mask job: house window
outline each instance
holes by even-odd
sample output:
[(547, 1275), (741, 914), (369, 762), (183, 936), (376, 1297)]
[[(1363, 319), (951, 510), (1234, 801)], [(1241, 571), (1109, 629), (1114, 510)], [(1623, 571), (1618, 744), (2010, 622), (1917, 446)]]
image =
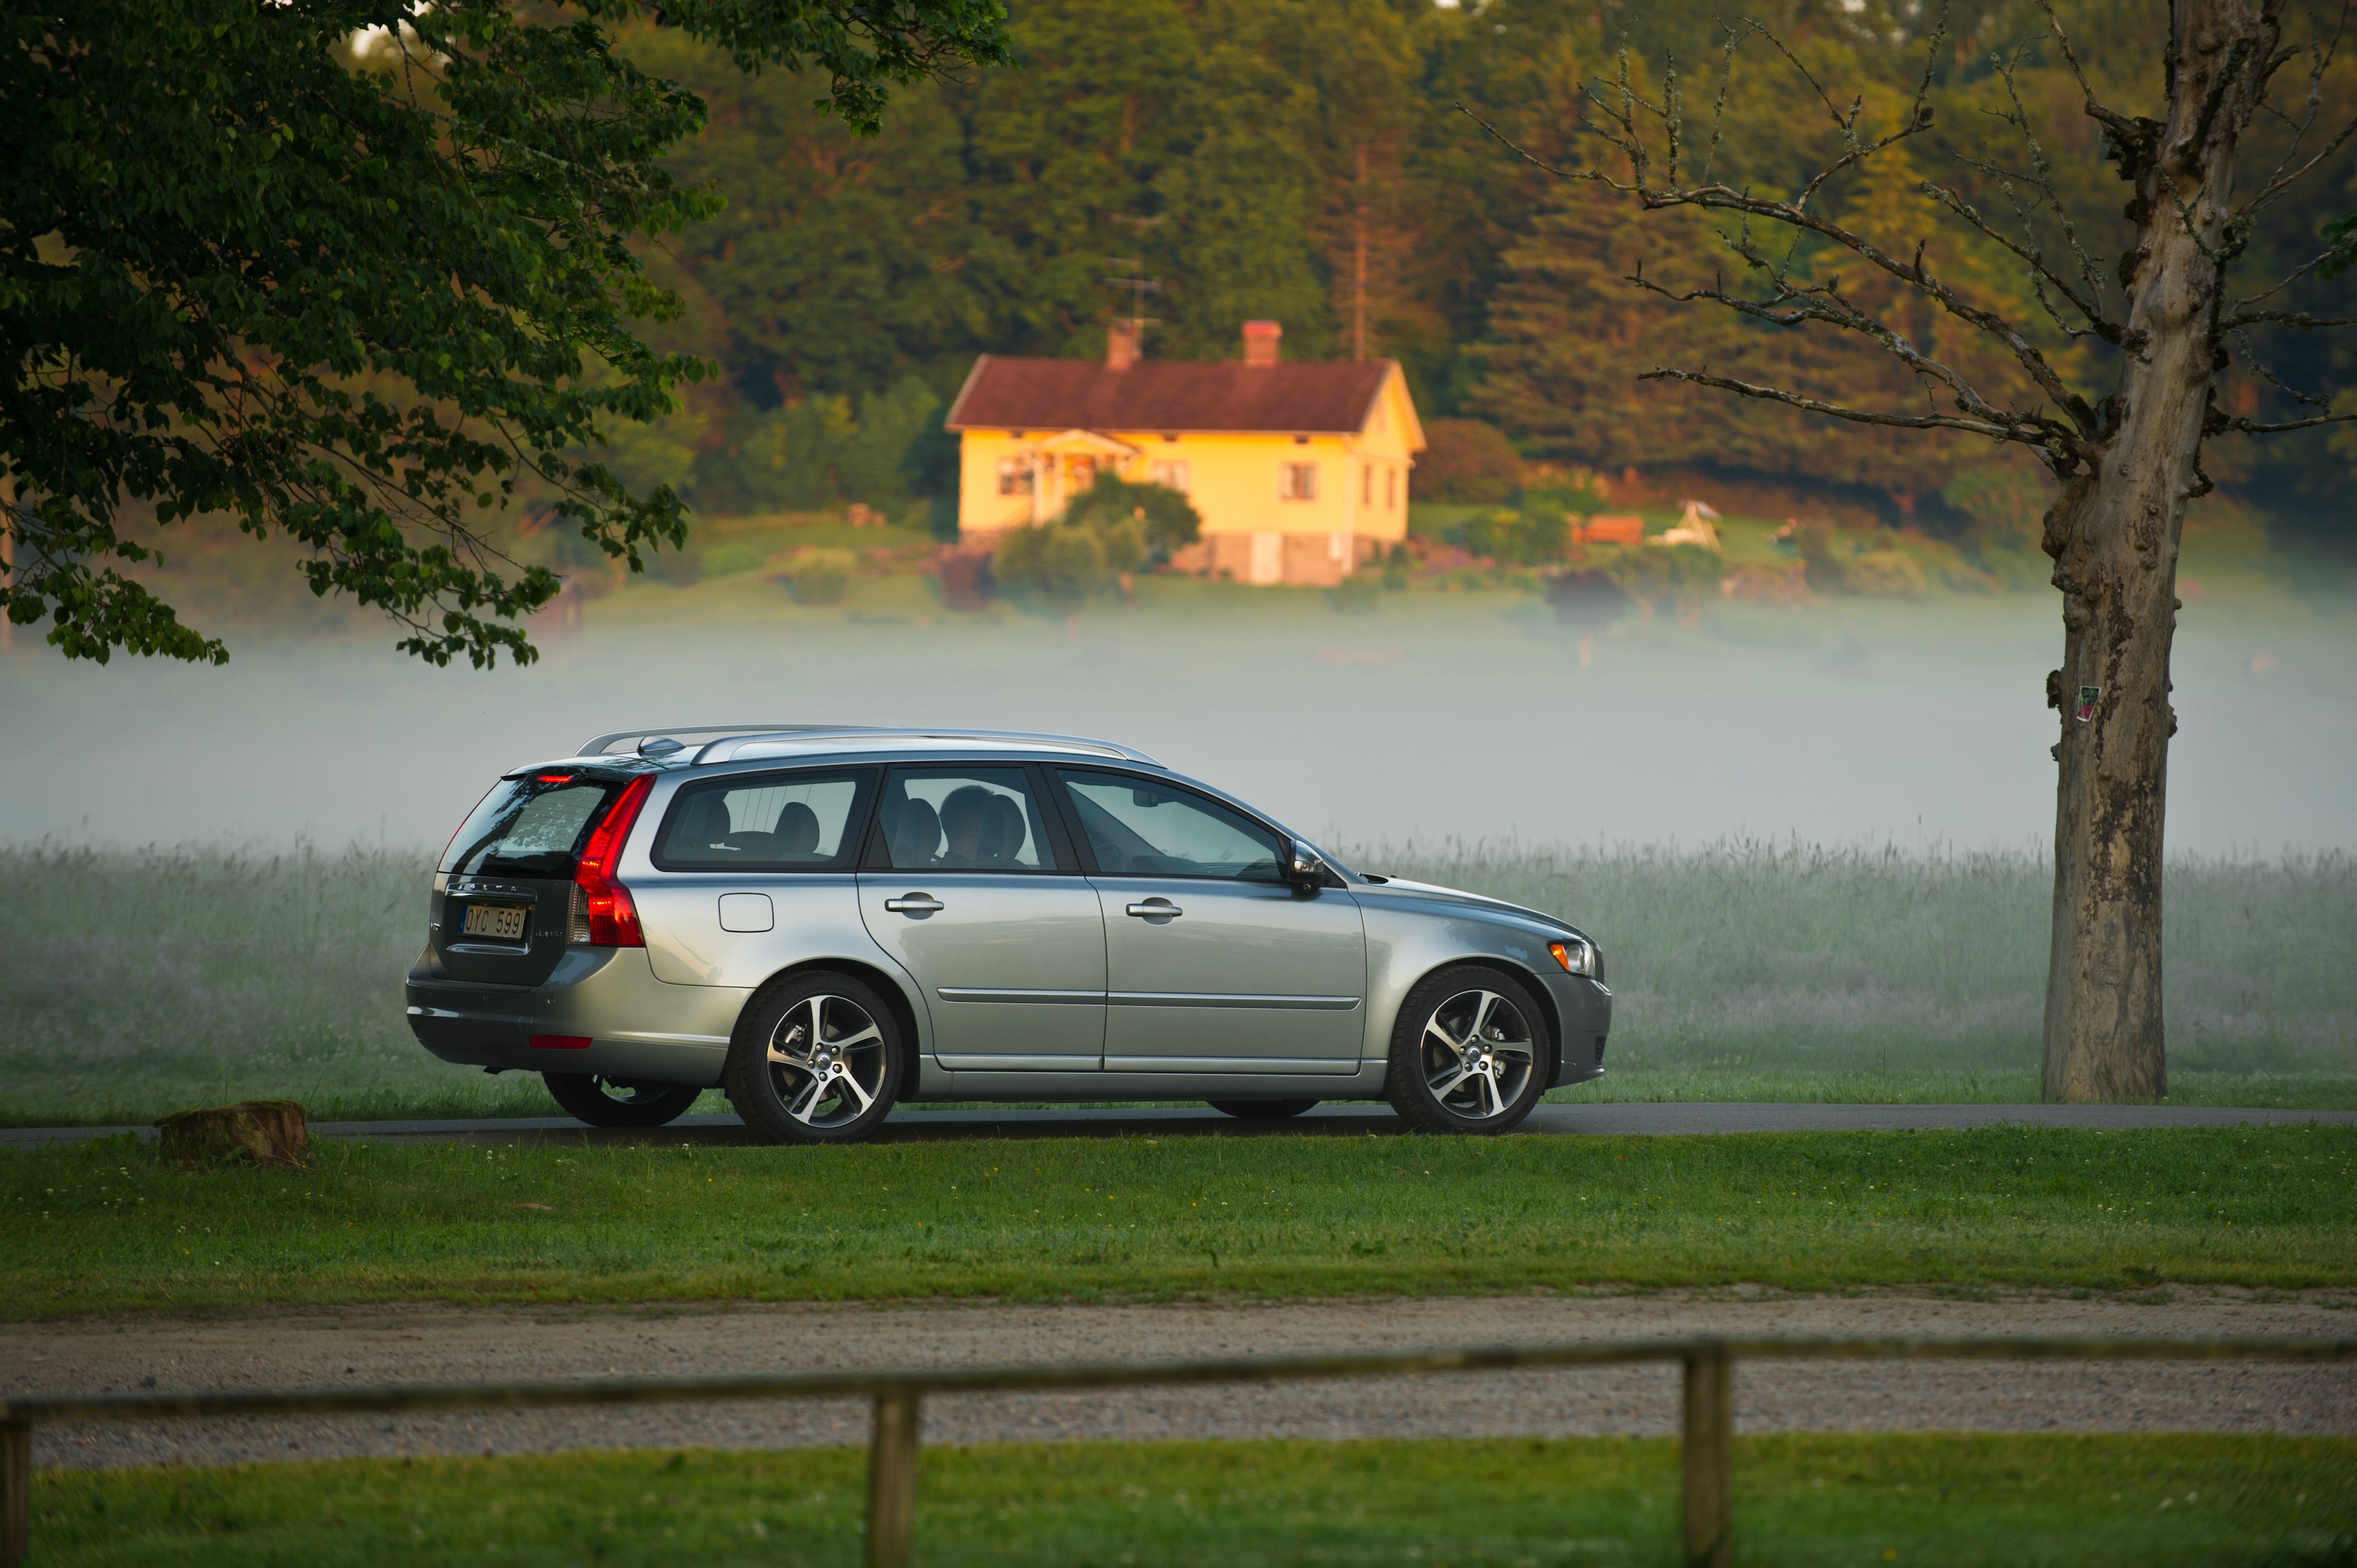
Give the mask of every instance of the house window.
[(1285, 463), (1280, 466), (1279, 497), (1283, 500), (1317, 500), (1318, 492), (1318, 466), (1314, 463)]
[(1150, 477), (1153, 483), (1183, 494), (1191, 493), (1191, 463), (1187, 460), (1156, 460), (1150, 466)]
[(1385, 471), (1384, 499), (1384, 510), (1395, 510), (1395, 485), (1399, 471), (1395, 468), (1387, 467)]
[(1018, 458), (1002, 458), (996, 463), (997, 492), (1002, 496), (1028, 495), (1034, 491), (1034, 475), (1028, 464)]
[(1372, 464), (1362, 465), (1362, 484), (1361, 505), (1372, 506), (1373, 501), (1373, 480), (1374, 469)]

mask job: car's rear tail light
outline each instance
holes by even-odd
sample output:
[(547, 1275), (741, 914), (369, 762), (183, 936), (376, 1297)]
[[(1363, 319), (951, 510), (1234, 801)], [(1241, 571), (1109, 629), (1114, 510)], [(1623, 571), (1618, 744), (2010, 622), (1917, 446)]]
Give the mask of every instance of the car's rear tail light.
[(593, 1043), (592, 1036), (584, 1036), (534, 1034), (529, 1036), (529, 1047), (533, 1049), (588, 1049)]
[(644, 947), (644, 939), (635, 907), (626, 888), (611, 878), (636, 819), (651, 790), (651, 776), (640, 776), (625, 788), (590, 835), (576, 867), (570, 939), (587, 945), (614, 947)]

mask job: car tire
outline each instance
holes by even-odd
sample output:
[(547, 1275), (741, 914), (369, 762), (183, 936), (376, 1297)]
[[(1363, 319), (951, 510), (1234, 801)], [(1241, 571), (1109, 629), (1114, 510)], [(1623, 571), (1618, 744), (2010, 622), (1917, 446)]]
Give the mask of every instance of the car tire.
[(1226, 1100), (1207, 1101), (1211, 1108), (1229, 1116), (1248, 1121), (1277, 1121), (1297, 1117), (1314, 1108), (1319, 1101), (1310, 1099), (1284, 1099), (1280, 1100)]
[(665, 1125), (691, 1108), (704, 1091), (700, 1087), (612, 1079), (601, 1075), (545, 1072), (541, 1075), (550, 1093), (563, 1110), (579, 1121), (598, 1127), (645, 1128)]
[(843, 973), (815, 972), (796, 976), (759, 996), (740, 1018), (725, 1074), (726, 1092), (748, 1130), (768, 1143), (849, 1143), (867, 1135), (885, 1119), (900, 1091), (907, 1068), (908, 1044), (897, 1015), (871, 985)]
[(1481, 965), (1440, 971), (1417, 983), (1403, 1004), (1394, 1032), (1384, 1098), (1414, 1127), (1435, 1133), (1497, 1133), (1521, 1123), (1546, 1090), (1555, 1055), (1545, 1015), (1527, 984), (1503, 971)]

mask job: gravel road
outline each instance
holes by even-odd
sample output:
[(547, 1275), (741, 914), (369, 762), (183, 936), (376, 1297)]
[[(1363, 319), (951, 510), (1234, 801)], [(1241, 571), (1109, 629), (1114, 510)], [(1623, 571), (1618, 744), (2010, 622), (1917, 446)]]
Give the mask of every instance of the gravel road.
[[(0, 1389), (16, 1395), (102, 1388), (239, 1388), (1269, 1355), (1688, 1334), (2102, 1334), (2341, 1336), (2357, 1333), (2357, 1294), (2176, 1291), (2134, 1299), (2018, 1295), (1965, 1301), (1897, 1294), (1822, 1297), (1679, 1294), (1234, 1305), (867, 1306), (797, 1305), (649, 1309), (479, 1309), (409, 1305), (52, 1322), (0, 1328)], [(2357, 1367), (2186, 1363), (1742, 1363), (1737, 1378), (1741, 1430), (2247, 1431), (2357, 1434)], [(1665, 1434), (1674, 1429), (1676, 1371), (1652, 1367), (934, 1400), (926, 1406), (926, 1440), (951, 1443), (1109, 1439)], [(422, 1453), (532, 1452), (590, 1446), (804, 1447), (864, 1442), (864, 1404), (813, 1402), (258, 1421), (201, 1421), (37, 1429), (36, 1463), (66, 1467)]]

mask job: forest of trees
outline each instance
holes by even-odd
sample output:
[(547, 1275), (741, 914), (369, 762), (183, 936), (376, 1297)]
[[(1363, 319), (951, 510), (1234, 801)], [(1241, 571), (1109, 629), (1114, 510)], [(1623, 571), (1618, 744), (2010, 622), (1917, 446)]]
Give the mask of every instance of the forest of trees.
[[(806, 508), (857, 499), (906, 510), (947, 492), (955, 454), (939, 419), (977, 352), (1094, 356), (1127, 294), (1108, 283), (1132, 259), (1160, 283), (1147, 352), (1179, 358), (1232, 356), (1243, 318), (1282, 319), (1288, 356), (1399, 358), (1426, 417), (1479, 418), (1505, 430), (1525, 456), (1606, 468), (1706, 467), (1847, 489), (1895, 520), (1924, 504), (2018, 509), (2038, 495), (2035, 464), (1972, 438), (1818, 426), (1786, 411), (1634, 378), (1655, 364), (1694, 365), (1885, 406), (1909, 393), (1891, 360), (1867, 349), (1664, 304), (1624, 281), (1633, 270), (1700, 281), (1733, 262), (1692, 213), (1651, 213), (1535, 167), (1458, 110), (1460, 103), (1541, 159), (1595, 157), (1576, 134), (1578, 83), (1609, 79), (1624, 39), (1641, 79), (1657, 92), (1671, 58), (1691, 101), (1715, 91), (1714, 8), (1701, 0), (1499, 0), (1451, 7), (1406, 0), (1021, 0), (1010, 27), (1019, 67), (909, 91), (871, 140), (808, 112), (819, 84), (786, 73), (743, 77), (724, 58), (670, 34), (640, 40), (639, 63), (704, 95), (712, 122), (673, 166), (726, 196), (726, 210), (671, 241), (654, 270), (688, 305), (653, 340), (721, 365), (676, 417), (619, 440), (617, 467), (638, 482), (671, 481), (706, 512)], [(1942, 271), (2021, 317), (2043, 317), (2020, 276), (1941, 226), (1913, 180), (1957, 177), (1953, 158), (2011, 149), (1994, 55), (2019, 56), (2017, 85), (2095, 247), (2113, 247), (2122, 195), (2033, 3), (2000, 0), (1949, 15), (1945, 119), (1914, 163), (1885, 158), (1821, 199), (1900, 252), (1925, 238)], [(1777, 24), (1820, 81), (1903, 99), (1920, 72), (1927, 7), (1802, 2)], [(2284, 510), (2313, 511), (2357, 463), (2357, 445), (2319, 431), (2258, 446), (2234, 438), (2212, 445), (2212, 476)], [(2115, 99), (2148, 105), (2163, 15), (2150, 0), (2080, 0), (2062, 8), (2085, 59)], [(1823, 119), (1795, 113), (1788, 93), (1735, 102), (1722, 165), (1770, 180), (1822, 154)], [(2253, 247), (2294, 262), (2357, 196), (2346, 148), (2339, 167), (2271, 211)], [(2266, 370), (2294, 387), (2330, 389), (2343, 371), (2321, 338), (2271, 349)], [(2240, 363), (2230, 374), (2235, 413), (2293, 406), (2288, 395)], [(1903, 304), (1923, 342), (1976, 362), (1993, 350)], [(2337, 67), (2326, 88), (2357, 99), (2357, 71)]]

